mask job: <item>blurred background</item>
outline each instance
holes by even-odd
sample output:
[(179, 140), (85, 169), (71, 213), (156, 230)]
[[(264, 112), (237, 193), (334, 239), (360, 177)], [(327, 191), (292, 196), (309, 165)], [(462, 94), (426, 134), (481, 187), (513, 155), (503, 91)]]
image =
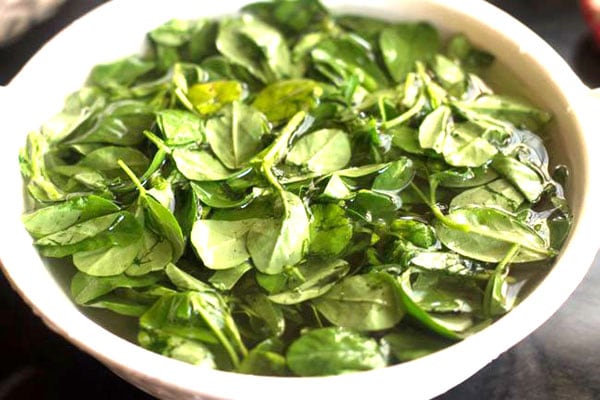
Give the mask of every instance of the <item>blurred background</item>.
[[(600, 398), (600, 260), (598, 256), (587, 277), (570, 299), (555, 316), (534, 333), (468, 380), (437, 399), (440, 400), (469, 400), (473, 399), (504, 400), (520, 399), (537, 400), (591, 400)], [(84, 398), (88, 400), (117, 398), (138, 399), (151, 399), (147, 395), (124, 382), (96, 361), (48, 330), (12, 290), (4, 277), (0, 275), (0, 342), (2, 346), (0, 357), (0, 399), (59, 399)], [(586, 22), (581, 4), (593, 4), (592, 0), (543, 0), (489, 0), (494, 4), (520, 20), (548, 42), (572, 67), (585, 84), (591, 87), (600, 87), (600, 46), (594, 40), (594, 30)], [(102, 0), (0, 0), (0, 85), (6, 85), (27, 61), (41, 46), (72, 21), (106, 1)], [(594, 26), (593, 20), (598, 19), (596, 30), (600, 34), (600, 18), (587, 13), (587, 22)]]

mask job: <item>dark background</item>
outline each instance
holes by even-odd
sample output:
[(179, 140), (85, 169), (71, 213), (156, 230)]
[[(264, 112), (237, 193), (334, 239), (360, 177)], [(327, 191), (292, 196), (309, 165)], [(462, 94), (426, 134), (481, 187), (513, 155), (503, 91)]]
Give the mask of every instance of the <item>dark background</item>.
[[(600, 398), (600, 267), (598, 257), (586, 278), (574, 294), (555, 316), (534, 333), (468, 380), (437, 399), (439, 400), (471, 399), (588, 400)], [(145, 399), (151, 398), (114, 375), (99, 363), (47, 329), (11, 289), (4, 277), (0, 275), (0, 399), (55, 399), (85, 398), (89, 400), (118, 398)], [(576, 0), (495, 0), (491, 2), (515, 16), (545, 39), (566, 59), (583, 81), (591, 87), (600, 86), (600, 51), (594, 44), (583, 20)], [(35, 27), (10, 45), (0, 48), (0, 85), (6, 85), (30, 57), (48, 40), (74, 19), (106, 1), (104, 0), (67, 0), (53, 18)], [(401, 380), (395, 384), (401, 398)]]

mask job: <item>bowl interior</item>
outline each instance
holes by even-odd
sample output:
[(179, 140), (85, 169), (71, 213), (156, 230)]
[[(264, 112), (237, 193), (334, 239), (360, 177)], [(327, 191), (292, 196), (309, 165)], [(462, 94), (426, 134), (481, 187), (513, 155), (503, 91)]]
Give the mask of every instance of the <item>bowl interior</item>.
[[(113, 334), (90, 319), (104, 321), (106, 313), (83, 314), (67, 297), (67, 274), (55, 265), (45, 265), (34, 250), (19, 218), (23, 210), (22, 184), (17, 159), (18, 152), (25, 142), (25, 135), (61, 109), (65, 96), (81, 86), (93, 65), (138, 52), (147, 31), (171, 18), (191, 18), (229, 14), (240, 8), (244, 1), (212, 2), (209, 7), (188, 1), (148, 2), (141, 11), (138, 2), (115, 0), (98, 9), (74, 24), (45, 47), (23, 70), (0, 99), (8, 110), (5, 126), (9, 128), (5, 145), (0, 148), (2, 172), (6, 192), (1, 209), (2, 237), (11, 243), (0, 251), (7, 277), (50, 327), (102, 361), (126, 379), (160, 397), (194, 396), (279, 398), (318, 396), (334, 384), (350, 398), (362, 398), (372, 395), (372, 389), (404, 377), (402, 392), (406, 398), (428, 398), (441, 393), (467, 378), (540, 325), (562, 304), (580, 281), (591, 263), (597, 247), (585, 243), (592, 229), (592, 209), (588, 206), (596, 197), (589, 184), (593, 162), (588, 153), (591, 138), (584, 134), (593, 126), (585, 89), (566, 64), (548, 45), (513, 19), (483, 1), (446, 2), (442, 0), (379, 0), (368, 2), (357, 0), (334, 0), (325, 2), (337, 11), (376, 16), (396, 20), (428, 20), (445, 32), (464, 32), (475, 44), (492, 52), (499, 59), (493, 73), (498, 85), (529, 98), (537, 105), (552, 111), (554, 119), (547, 135), (553, 163), (566, 164), (571, 172), (567, 192), (575, 217), (574, 231), (552, 271), (532, 294), (511, 313), (477, 335), (428, 357), (382, 370), (329, 378), (262, 378), (215, 371), (199, 371), (194, 367), (150, 353)], [(114, 332), (128, 336), (125, 325), (109, 328)], [(382, 389), (379, 395), (395, 394)], [(143, 12), (143, 18), (131, 17)]]

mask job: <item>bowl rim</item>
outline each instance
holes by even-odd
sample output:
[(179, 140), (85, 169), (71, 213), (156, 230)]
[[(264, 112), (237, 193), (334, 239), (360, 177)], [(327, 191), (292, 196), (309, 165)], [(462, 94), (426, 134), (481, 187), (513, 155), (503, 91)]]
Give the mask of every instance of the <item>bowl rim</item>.
[[(161, 386), (177, 388), (180, 392), (217, 398), (261, 397), (266, 398), (287, 397), (298, 398), (325, 393), (333, 386), (345, 387), (350, 398), (361, 398), (375, 387), (398, 381), (398, 376), (427, 376), (427, 369), (431, 362), (446, 363), (460, 354), (462, 362), (461, 371), (451, 374), (451, 378), (439, 376), (437, 385), (428, 385), (422, 381), (422, 392), (410, 392), (409, 398), (426, 398), (441, 394), (470, 376), (487, 363), (517, 343), (547, 320), (571, 294), (584, 277), (596, 254), (597, 247), (589, 244), (595, 222), (600, 214), (593, 207), (600, 199), (597, 189), (591, 183), (591, 171), (600, 171), (600, 161), (590, 155), (597, 141), (591, 133), (597, 118), (592, 111), (594, 103), (589, 89), (584, 86), (564, 60), (543, 40), (514, 18), (483, 0), (426, 0), (430, 4), (443, 9), (451, 9), (476, 18), (501, 35), (515, 42), (522, 41), (523, 50), (539, 61), (554, 79), (570, 105), (581, 130), (584, 162), (588, 167), (581, 213), (586, 218), (581, 218), (573, 230), (571, 239), (556, 264), (577, 261), (570, 270), (553, 268), (541, 285), (510, 313), (482, 331), (445, 349), (420, 359), (381, 369), (345, 375), (325, 377), (261, 377), (214, 370), (200, 370), (193, 366), (152, 353), (113, 334), (73, 308), (72, 312), (63, 312), (56, 302), (43, 293), (32, 293), (24, 275), (18, 272), (18, 264), (24, 262), (39, 262), (35, 254), (20, 254), (7, 246), (0, 250), (3, 272), (13, 287), (50, 328), (115, 371), (142, 386), (152, 385), (160, 396)], [(57, 44), (84, 32), (89, 21), (105, 19), (123, 8), (132, 7), (132, 3), (125, 0), (113, 0), (94, 9), (57, 35), (30, 60), (1, 96), (7, 103), (10, 96), (27, 87), (27, 80), (39, 62), (50, 55)], [(363, 6), (368, 9), (397, 5), (403, 1), (377, 0)], [(343, 0), (334, 0), (324, 2), (334, 7), (348, 2)], [(480, 349), (477, 355), (470, 355), (463, 351), (472, 347)], [(269, 392), (257, 393), (255, 389), (269, 386)], [(2, 235), (7, 243), (10, 234), (2, 227)], [(232, 2), (232, 10), (243, 1)], [(0, 217), (6, 217), (5, 210), (0, 210)], [(88, 337), (94, 337), (96, 341), (89, 343)], [(508, 329), (518, 324), (519, 330)], [(487, 346), (492, 340), (493, 348)], [(355, 0), (349, 3), (360, 4)]]

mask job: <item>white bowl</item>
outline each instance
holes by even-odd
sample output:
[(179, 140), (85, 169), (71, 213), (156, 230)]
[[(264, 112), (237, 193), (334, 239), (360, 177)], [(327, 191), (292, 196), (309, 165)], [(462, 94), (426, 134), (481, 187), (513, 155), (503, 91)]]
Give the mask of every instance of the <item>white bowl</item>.
[(205, 4), (182, 0), (140, 2), (123, 0), (113, 0), (85, 16), (56, 37), (38, 53), (0, 95), (3, 134), (0, 157), (3, 191), (0, 210), (1, 258), (7, 276), (15, 288), (49, 327), (101, 361), (126, 380), (156, 396), (164, 398), (225, 398), (292, 399), (321, 398), (329, 395), (347, 399), (384, 398), (425, 399), (441, 394), (470, 376), (536, 329), (556, 311), (581, 281), (592, 262), (597, 250), (598, 191), (591, 181), (593, 174), (600, 174), (599, 157), (592, 157), (591, 149), (597, 149), (598, 103), (567, 65), (546, 43), (517, 21), (484, 1), (476, 0), (334, 0), (324, 2), (334, 9), (395, 19), (426, 19), (446, 31), (464, 32), (478, 45), (494, 52), (503, 67), (515, 75), (536, 103), (554, 112), (555, 123), (550, 142), (555, 161), (567, 164), (571, 172), (571, 179), (567, 189), (575, 219), (574, 228), (554, 267), (537, 289), (509, 314), (479, 333), (442, 351), (414, 361), (378, 370), (324, 378), (290, 378), (260, 377), (202, 369), (152, 353), (115, 335), (91, 320), (73, 304), (64, 290), (59, 277), (47, 268), (34, 249), (20, 219), (23, 208), (22, 184), (17, 161), (18, 150), (25, 142), (25, 135), (61, 109), (65, 96), (81, 86), (92, 66), (139, 51), (145, 32), (173, 17), (190, 18), (221, 15), (234, 12), (245, 2), (230, 0)]

